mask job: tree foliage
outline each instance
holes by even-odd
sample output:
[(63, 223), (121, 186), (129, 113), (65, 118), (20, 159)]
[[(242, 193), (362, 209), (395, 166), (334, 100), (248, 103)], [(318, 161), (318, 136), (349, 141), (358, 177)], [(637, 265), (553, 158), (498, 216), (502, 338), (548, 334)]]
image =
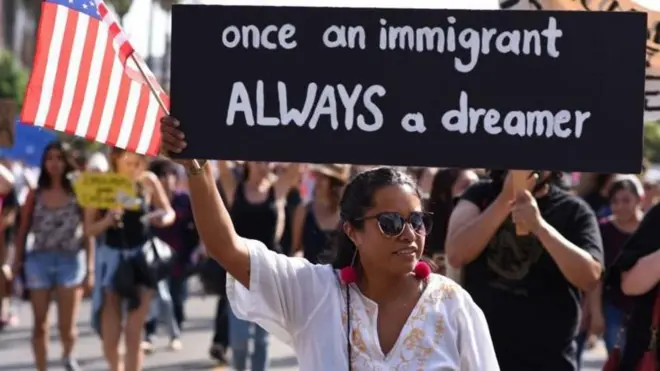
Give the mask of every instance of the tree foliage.
[(646, 159), (653, 163), (660, 163), (660, 122), (647, 122), (644, 126), (644, 155)]
[(126, 15), (129, 11), (132, 5), (133, 1), (134, 0), (107, 0), (108, 3), (111, 4), (116, 13), (119, 18), (119, 22), (123, 24), (123, 20)]
[(179, 1), (177, 0), (158, 0), (158, 2), (161, 8), (167, 12), (171, 12), (173, 5), (177, 3)]
[(17, 61), (13, 54), (7, 51), (0, 50), (0, 99), (10, 99), (16, 102), (21, 107), (23, 101), (28, 80), (28, 73)]

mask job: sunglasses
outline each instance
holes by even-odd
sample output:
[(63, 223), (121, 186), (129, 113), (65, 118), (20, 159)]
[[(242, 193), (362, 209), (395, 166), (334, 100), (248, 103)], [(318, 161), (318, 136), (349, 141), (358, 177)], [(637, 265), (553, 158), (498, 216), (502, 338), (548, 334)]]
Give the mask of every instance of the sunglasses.
[(371, 216), (366, 216), (357, 220), (366, 220), (375, 219), (381, 232), (386, 236), (391, 237), (397, 237), (401, 235), (405, 229), (406, 224), (410, 225), (412, 229), (416, 234), (424, 236), (428, 235), (432, 228), (433, 222), (432, 217), (432, 213), (422, 212), (412, 212), (407, 218), (396, 212), (384, 212)]

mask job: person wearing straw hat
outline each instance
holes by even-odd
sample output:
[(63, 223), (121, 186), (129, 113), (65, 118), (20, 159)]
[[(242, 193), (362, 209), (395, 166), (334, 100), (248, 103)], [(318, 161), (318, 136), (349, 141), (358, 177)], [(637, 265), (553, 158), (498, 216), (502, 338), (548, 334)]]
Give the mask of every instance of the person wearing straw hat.
[(351, 166), (339, 164), (325, 164), (321, 165), (313, 165), (309, 168), (314, 177), (314, 184), (312, 201), (297, 208), (293, 218), (292, 231), (292, 254), (302, 256), (314, 264), (319, 263), (319, 258), (328, 246), (330, 240), (340, 221), (339, 202), (344, 188), (348, 180)]

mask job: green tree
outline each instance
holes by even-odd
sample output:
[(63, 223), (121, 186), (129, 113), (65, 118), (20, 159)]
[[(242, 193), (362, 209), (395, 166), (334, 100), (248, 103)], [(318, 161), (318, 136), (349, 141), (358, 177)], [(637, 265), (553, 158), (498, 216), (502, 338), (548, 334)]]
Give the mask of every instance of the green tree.
[(660, 122), (647, 122), (644, 126), (644, 157), (653, 163), (660, 163)]
[(124, 18), (129, 11), (132, 5), (133, 1), (134, 0), (108, 0), (108, 3), (112, 5), (119, 18), (119, 22), (123, 27), (123, 24)]
[(168, 13), (171, 12), (173, 5), (177, 3), (179, 1), (177, 0), (158, 0), (158, 2), (161, 8)]
[(17, 61), (13, 54), (7, 51), (0, 50), (0, 99), (6, 99), (14, 101), (18, 105), (19, 109), (22, 105), (25, 92), (28, 80), (28, 72)]

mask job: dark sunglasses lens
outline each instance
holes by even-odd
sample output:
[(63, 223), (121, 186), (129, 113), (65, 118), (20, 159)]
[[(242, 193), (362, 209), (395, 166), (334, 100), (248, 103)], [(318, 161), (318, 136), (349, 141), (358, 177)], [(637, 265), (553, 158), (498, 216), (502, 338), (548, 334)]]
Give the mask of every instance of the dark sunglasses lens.
[(405, 225), (405, 221), (403, 217), (395, 213), (384, 213), (379, 215), (377, 219), (381, 230), (385, 235), (392, 236), (397, 236), (402, 232)]
[(421, 212), (417, 212), (410, 215), (410, 222), (412, 227), (415, 232), (421, 235), (427, 235), (430, 233), (432, 226), (432, 219), (431, 215)]

